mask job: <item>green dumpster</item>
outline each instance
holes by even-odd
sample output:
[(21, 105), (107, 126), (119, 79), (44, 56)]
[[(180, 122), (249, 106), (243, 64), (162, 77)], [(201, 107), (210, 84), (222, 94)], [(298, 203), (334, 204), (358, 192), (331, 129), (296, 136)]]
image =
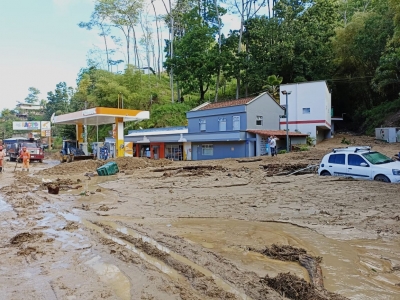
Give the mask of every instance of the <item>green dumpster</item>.
[(114, 162), (109, 162), (104, 165), (98, 168), (97, 171), (98, 175), (101, 176), (106, 176), (113, 175), (119, 172), (119, 170), (118, 165)]

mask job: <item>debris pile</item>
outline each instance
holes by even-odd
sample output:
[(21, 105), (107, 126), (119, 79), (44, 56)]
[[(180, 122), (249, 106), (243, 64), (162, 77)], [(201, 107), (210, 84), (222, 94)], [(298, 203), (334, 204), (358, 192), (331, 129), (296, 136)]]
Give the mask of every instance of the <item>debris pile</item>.
[(260, 165), (260, 167), (264, 169), (266, 172), (266, 176), (287, 175), (296, 172), (297, 175), (314, 173), (315, 172), (315, 168), (314, 166), (309, 164), (310, 163), (304, 163), (286, 164), (283, 163), (279, 164), (274, 164)]
[(79, 173), (94, 171), (99, 167), (104, 164), (104, 162), (93, 160), (85, 160), (81, 161), (78, 161), (69, 163), (65, 163), (57, 165), (51, 168), (38, 171), (36, 174), (43, 176), (62, 175), (68, 175), (81, 174)]

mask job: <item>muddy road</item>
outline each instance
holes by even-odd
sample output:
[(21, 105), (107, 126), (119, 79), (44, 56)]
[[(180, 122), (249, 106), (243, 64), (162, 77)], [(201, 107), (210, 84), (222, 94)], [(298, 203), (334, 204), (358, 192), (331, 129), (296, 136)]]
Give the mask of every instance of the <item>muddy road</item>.
[[(88, 161), (59, 165), (55, 160), (33, 165), (29, 174), (9, 163), (0, 179), (0, 299), (365, 299), (400, 299), (400, 185), (322, 177), (310, 172), (285, 175), (294, 171), (317, 163), (330, 148), (343, 146), (339, 136), (306, 152), (286, 154), (274, 158), (264, 157), (260, 160), (232, 160), (188, 162), (154, 161), (130, 158), (117, 159), (121, 172), (117, 175), (100, 177), (94, 173), (100, 162)], [(369, 145), (390, 156), (398, 152), (398, 146), (379, 143), (370, 138), (345, 136), (359, 145)], [(61, 189), (57, 195), (47, 193), (50, 182)]]

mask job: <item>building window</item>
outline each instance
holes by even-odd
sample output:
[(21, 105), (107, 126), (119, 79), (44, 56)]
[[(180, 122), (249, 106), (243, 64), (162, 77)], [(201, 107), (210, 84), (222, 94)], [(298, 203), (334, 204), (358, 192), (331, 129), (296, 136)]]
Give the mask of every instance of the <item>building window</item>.
[(202, 155), (207, 156), (212, 156), (213, 154), (213, 145), (211, 144), (203, 144), (202, 147)]
[(233, 128), (231, 128), (235, 131), (239, 131), (240, 129), (240, 116), (233, 116)]
[(303, 114), (310, 114), (310, 108), (303, 108)]
[(256, 125), (261, 125), (259, 126), (263, 125), (263, 117), (261, 116), (257, 116), (256, 119)]
[(226, 131), (226, 118), (220, 118), (218, 119), (219, 125), (219, 131)]
[(199, 119), (199, 125), (200, 131), (206, 131), (206, 120), (204, 119)]

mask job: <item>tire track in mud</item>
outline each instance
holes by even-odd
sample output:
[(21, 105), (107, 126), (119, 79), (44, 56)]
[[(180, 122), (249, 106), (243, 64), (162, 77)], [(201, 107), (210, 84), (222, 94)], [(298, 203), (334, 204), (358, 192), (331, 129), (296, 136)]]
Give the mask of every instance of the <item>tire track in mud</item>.
[[(147, 240), (150, 235), (157, 243), (185, 257), (191, 261), (199, 265), (207, 268), (212, 272), (217, 275), (230, 284), (244, 291), (250, 297), (257, 300), (266, 299), (282, 299), (281, 295), (291, 295), (289, 299), (338, 300), (343, 300), (347, 298), (337, 294), (329, 292), (321, 286), (311, 284), (293, 275), (287, 276), (289, 274), (281, 274), (274, 278), (269, 279), (277, 281), (283, 276), (285, 280), (280, 281), (287, 288), (292, 288), (293, 294), (285, 293), (285, 289), (280, 286), (276, 289), (276, 284), (271, 283), (265, 278), (260, 278), (256, 273), (248, 271), (242, 271), (230, 261), (212, 251), (206, 249), (200, 245), (191, 243), (181, 237), (172, 235), (158, 231), (157, 233), (148, 228), (144, 228), (141, 224), (131, 226), (119, 221), (115, 223), (119, 225), (119, 231), (132, 234), (136, 232)], [(305, 285), (307, 288), (307, 293), (300, 293)], [(296, 293), (299, 297), (292, 297)], [(105, 222), (110, 225), (113, 222)]]
[(159, 269), (177, 281), (182, 283), (182, 279), (190, 284), (193, 289), (205, 299), (239, 299), (252, 300), (252, 298), (240, 291), (234, 286), (227, 283), (209, 271), (209, 270), (195, 264), (191, 261), (172, 252), (164, 247), (163, 251), (147, 241), (144, 241), (140, 238), (136, 238), (131, 235), (123, 233), (107, 225), (97, 222), (89, 222), (89, 224), (85, 224), (88, 228), (96, 231), (101, 234), (103, 238), (110, 240), (119, 244), (134, 252), (139, 253), (140, 258), (151, 263)]
[[(150, 253), (178, 271), (184, 274), (189, 274), (189, 280), (195, 289), (204, 290), (203, 283), (199, 286), (197, 283), (193, 284), (192, 276), (200, 276), (200, 278), (209, 278), (206, 283), (224, 287), (226, 297), (221, 297), (221, 294), (216, 294), (213, 292), (207, 295), (217, 299), (244, 299), (265, 300), (286, 299), (270, 288), (260, 282), (260, 278), (255, 272), (242, 271), (229, 261), (218, 255), (213, 252), (209, 251), (198, 245), (189, 243), (182, 238), (158, 232), (149, 234), (143, 231), (143, 227), (135, 228), (119, 222), (115, 223), (106, 221), (95, 224), (102, 228), (106, 232), (113, 236), (117, 236), (122, 239), (131, 243), (147, 253)], [(228, 291), (234, 295), (226, 294), (227, 289)]]

